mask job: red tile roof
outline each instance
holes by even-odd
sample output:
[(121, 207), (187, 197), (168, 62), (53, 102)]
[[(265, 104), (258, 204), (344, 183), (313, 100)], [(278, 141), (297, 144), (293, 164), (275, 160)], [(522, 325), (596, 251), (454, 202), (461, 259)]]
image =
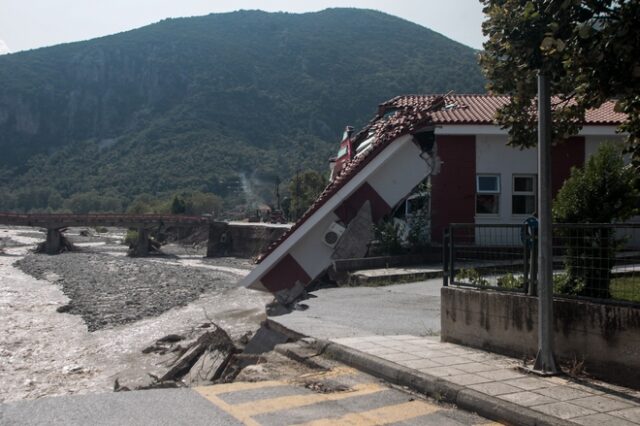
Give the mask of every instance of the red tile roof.
[[(496, 124), (494, 117), (498, 109), (509, 102), (509, 96), (481, 95), (446, 95), (447, 103), (445, 107), (431, 114), (434, 124)], [(618, 125), (626, 120), (626, 114), (614, 111), (615, 101), (609, 101), (602, 104), (599, 108), (587, 111), (584, 124), (595, 125)], [(430, 100), (439, 95), (406, 95), (395, 97), (380, 105), (379, 112), (391, 109), (411, 106), (418, 107), (429, 104)]]
[[(495, 124), (494, 115), (498, 109), (509, 101), (509, 96), (479, 95), (407, 95), (396, 97), (379, 105), (378, 113), (355, 137), (355, 145), (368, 138), (371, 134), (375, 134), (373, 148), (367, 153), (354, 158), (328, 186), (297, 222), (265, 251), (258, 259), (258, 264), (288, 238), (340, 189), (348, 182), (387, 146), (399, 137), (430, 125), (445, 124)], [(626, 116), (613, 110), (614, 102), (609, 101), (597, 109), (587, 112), (585, 124), (594, 125), (617, 125), (622, 123)]]

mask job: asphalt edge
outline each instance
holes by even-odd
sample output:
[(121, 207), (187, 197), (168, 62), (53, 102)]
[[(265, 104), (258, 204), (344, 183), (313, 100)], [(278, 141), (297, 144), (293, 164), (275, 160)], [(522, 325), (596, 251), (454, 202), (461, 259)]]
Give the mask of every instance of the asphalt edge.
[(491, 420), (502, 422), (512, 425), (535, 426), (568, 426), (576, 424), (510, 402), (496, 397), (484, 394), (429, 374), (417, 371), (331, 341), (309, 338), (280, 324), (272, 319), (268, 319), (267, 323), (269, 327), (294, 339), (303, 341), (314, 348), (318, 353), (331, 359), (339, 361), (356, 369), (399, 386), (406, 386), (412, 390), (429, 396), (437, 400), (454, 404), (462, 409), (476, 413)]

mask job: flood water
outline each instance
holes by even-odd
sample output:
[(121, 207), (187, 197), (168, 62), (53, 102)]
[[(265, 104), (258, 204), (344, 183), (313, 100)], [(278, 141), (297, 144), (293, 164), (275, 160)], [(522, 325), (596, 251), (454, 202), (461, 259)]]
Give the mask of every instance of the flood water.
[[(141, 350), (163, 336), (195, 328), (206, 322), (213, 321), (225, 329), (233, 338), (256, 329), (264, 318), (264, 305), (270, 300), (270, 296), (236, 286), (205, 293), (188, 305), (171, 309), (156, 317), (144, 319), (130, 324), (89, 332), (81, 316), (56, 312), (57, 308), (68, 304), (69, 300), (55, 280), (38, 280), (15, 267), (13, 263), (25, 256), (41, 239), (27, 228), (15, 229), (0, 226), (0, 238), (12, 240), (0, 256), (0, 317), (3, 323), (0, 338), (0, 402), (79, 393), (111, 392), (118, 373), (128, 369), (148, 366), (154, 360), (142, 354)], [(166, 261), (189, 267), (217, 268), (215, 265), (201, 263), (191, 255)], [(220, 267), (237, 281), (248, 271), (229, 265)]]

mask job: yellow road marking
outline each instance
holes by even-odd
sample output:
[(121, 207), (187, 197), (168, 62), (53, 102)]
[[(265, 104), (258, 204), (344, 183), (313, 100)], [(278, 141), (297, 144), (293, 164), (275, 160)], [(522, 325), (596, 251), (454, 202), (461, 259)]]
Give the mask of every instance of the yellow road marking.
[(195, 390), (202, 394), (215, 395), (224, 393), (272, 387), (276, 387), (288, 385), (289, 383), (282, 381), (260, 381), (258, 382), (235, 382), (208, 386), (196, 387)]
[(237, 410), (231, 405), (223, 401), (214, 394), (208, 394), (206, 395), (199, 391), (207, 400), (215, 405), (241, 422), (247, 426), (262, 426), (254, 420), (249, 416)]
[(357, 385), (353, 387), (353, 391), (323, 394), (313, 394), (286, 396), (254, 401), (233, 405), (232, 408), (235, 412), (242, 413), (243, 415), (250, 416), (282, 410), (291, 409), (328, 401), (333, 401), (375, 393), (385, 389), (381, 386), (373, 383)]
[(438, 406), (421, 401), (412, 401), (410, 402), (387, 406), (367, 411), (356, 413), (351, 413), (339, 418), (326, 419), (322, 419), (306, 423), (298, 426), (332, 426), (338, 424), (342, 426), (355, 425), (359, 426), (374, 425), (382, 425), (404, 421), (417, 417), (433, 413), (440, 410)]

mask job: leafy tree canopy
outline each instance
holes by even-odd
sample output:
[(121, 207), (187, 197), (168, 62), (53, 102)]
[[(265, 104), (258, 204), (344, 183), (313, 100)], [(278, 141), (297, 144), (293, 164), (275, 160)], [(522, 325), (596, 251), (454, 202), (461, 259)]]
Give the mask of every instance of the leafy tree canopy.
[(325, 177), (319, 173), (313, 170), (309, 170), (296, 174), (292, 179), (289, 185), (289, 191), (291, 195), (290, 213), (294, 216), (295, 219), (299, 218), (311, 205), (322, 192), (327, 184)]
[(627, 220), (635, 213), (639, 194), (637, 173), (629, 166), (625, 166), (620, 148), (611, 143), (600, 145), (597, 153), (589, 159), (583, 168), (573, 168), (571, 174), (557, 195), (553, 205), (554, 221), (561, 223), (608, 223)]
[(499, 111), (498, 121), (509, 130), (511, 144), (526, 147), (536, 145), (536, 123), (534, 101), (537, 92), (536, 77), (539, 70), (550, 78), (552, 94), (557, 96), (554, 107), (554, 139), (558, 140), (577, 133), (587, 109), (597, 107), (607, 100), (616, 99), (616, 109), (628, 115), (628, 121), (619, 129), (629, 133), (628, 150), (633, 152), (635, 166), (640, 168), (640, 54), (640, 2), (633, 0), (482, 0), (487, 18), (483, 25), (483, 32), (489, 39), (484, 45), (485, 51), (481, 56), (481, 65), (489, 81), (488, 87), (491, 91), (512, 95), (511, 102)]

